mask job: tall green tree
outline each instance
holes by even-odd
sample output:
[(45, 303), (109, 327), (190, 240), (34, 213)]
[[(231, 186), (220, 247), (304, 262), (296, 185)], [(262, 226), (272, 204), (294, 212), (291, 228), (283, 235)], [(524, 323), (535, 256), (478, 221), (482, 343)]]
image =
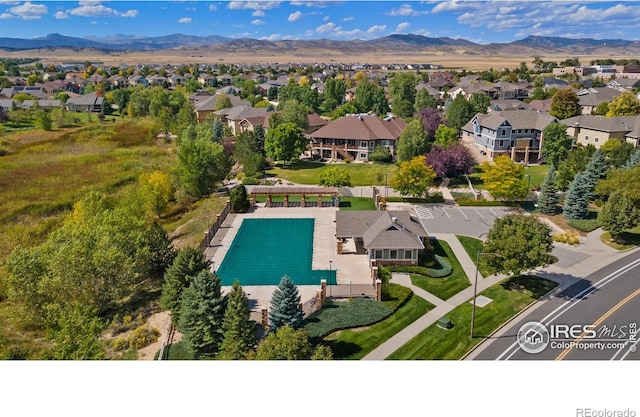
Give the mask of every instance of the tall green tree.
[(585, 219), (588, 215), (589, 211), (588, 210), (590, 187), (584, 174), (582, 173), (577, 173), (565, 197), (563, 208), (563, 216), (570, 219)]
[(566, 158), (559, 164), (557, 172), (557, 185), (559, 190), (563, 191), (567, 191), (576, 174), (585, 170), (596, 148), (592, 145), (583, 146), (579, 145), (571, 150)]
[(217, 275), (208, 271), (201, 271), (191, 282), (188, 288), (184, 290), (181, 298), (180, 307), (179, 327), (188, 349), (196, 359), (217, 357), (223, 338), (223, 323), (225, 312), (226, 300), (221, 293), (221, 281)]
[(56, 325), (50, 332), (55, 345), (54, 350), (54, 359), (65, 360), (97, 360), (104, 359), (105, 355), (105, 347), (100, 338), (101, 333), (105, 326), (104, 322), (95, 315), (95, 311), (82, 306), (77, 303), (72, 302), (70, 306), (65, 306), (62, 310)]
[(527, 196), (528, 192), (528, 185), (524, 178), (524, 167), (512, 161), (508, 156), (501, 155), (494, 158), (493, 162), (486, 161), (481, 164), (482, 171), (481, 176), (486, 190), (496, 199), (521, 199)]
[(639, 219), (639, 213), (638, 209), (630, 198), (620, 191), (614, 191), (598, 213), (598, 219), (604, 230), (607, 230), (613, 240), (619, 240), (625, 230), (635, 227), (638, 223)]
[(439, 145), (443, 148), (447, 148), (455, 146), (460, 143), (458, 135), (458, 131), (454, 128), (449, 127), (445, 125), (439, 125), (435, 133), (435, 144)]
[(436, 174), (431, 166), (426, 165), (426, 155), (419, 155), (408, 161), (401, 162), (398, 172), (392, 179), (390, 185), (397, 191), (404, 195), (410, 195), (417, 197), (426, 196), (428, 193), (428, 187), (433, 184)]
[(332, 353), (325, 347), (314, 348), (309, 341), (308, 333), (303, 329), (296, 330), (289, 326), (283, 326), (275, 332), (269, 334), (260, 344), (257, 350), (255, 359), (260, 360), (298, 360), (321, 359), (332, 359)]
[(470, 104), (472, 104), (475, 113), (481, 113), (486, 114), (488, 110), (490, 103), (490, 98), (486, 94), (477, 92), (472, 94), (469, 100)]
[(393, 110), (396, 115), (403, 118), (408, 118), (412, 116), (414, 112), (414, 108), (416, 93), (417, 78), (415, 74), (410, 72), (401, 72), (395, 74), (389, 83), (389, 90), (393, 103)]
[(414, 107), (415, 113), (426, 108), (430, 108), (435, 109), (437, 108), (437, 101), (435, 97), (430, 94), (425, 88), (417, 90), (415, 100)]
[(196, 198), (201, 198), (208, 195), (215, 189), (217, 184), (223, 180), (230, 170), (230, 163), (222, 145), (213, 141), (211, 130), (202, 124), (197, 130), (192, 125), (183, 131), (177, 150), (178, 162), (178, 175), (182, 188), (190, 195)]
[(178, 321), (180, 314), (180, 301), (183, 291), (189, 286), (191, 282), (200, 272), (209, 270), (210, 263), (199, 249), (187, 247), (179, 250), (171, 266), (166, 270), (162, 287), (161, 304), (163, 309), (171, 311), (174, 322)]
[(640, 165), (640, 149), (636, 149), (630, 156), (627, 162), (625, 163), (624, 168), (628, 169), (636, 166)]
[(265, 149), (268, 157), (276, 161), (282, 161), (289, 162), (298, 158), (307, 146), (307, 141), (301, 128), (292, 123), (282, 123), (276, 127), (268, 130), (265, 141)]
[(630, 143), (624, 142), (617, 140), (607, 140), (600, 148), (605, 152), (607, 159), (612, 168), (617, 168), (625, 165), (634, 151), (635, 149), (634, 145)]
[(223, 333), (223, 339), (220, 348), (219, 359), (228, 360), (239, 360), (246, 359), (248, 354), (253, 350), (256, 343), (254, 328), (255, 322), (250, 320), (250, 314), (249, 301), (244, 291), (236, 279), (227, 298), (227, 305), (222, 325)]
[(476, 113), (473, 105), (467, 101), (465, 97), (460, 94), (448, 105), (445, 113), (445, 117), (447, 126), (454, 128), (459, 131), (465, 124), (471, 120)]
[(284, 275), (278, 286), (274, 291), (271, 300), (271, 307), (269, 315), (270, 328), (269, 330), (271, 333), (276, 332), (280, 327), (289, 326), (294, 329), (298, 329), (302, 327), (303, 323), (303, 312), (299, 307), (301, 299), (297, 288), (288, 276)]
[(640, 207), (640, 165), (636, 165), (629, 168), (620, 168), (611, 170), (605, 179), (601, 180), (597, 183), (595, 191), (598, 195), (605, 196), (610, 196), (616, 191), (623, 191), (625, 195), (631, 199), (635, 205)]
[(585, 169), (584, 174), (584, 178), (588, 191), (587, 198), (590, 200), (595, 197), (594, 193), (596, 185), (600, 180), (605, 178), (610, 167), (605, 153), (602, 149), (596, 149)]
[(616, 97), (609, 103), (608, 110), (605, 117), (628, 116), (635, 116), (640, 115), (640, 102), (634, 93), (630, 91), (624, 91), (620, 96)]
[(309, 127), (308, 114), (312, 113), (312, 109), (294, 99), (285, 102), (281, 104), (282, 110), (282, 123), (292, 123), (304, 130)]
[(572, 89), (564, 89), (558, 91), (552, 98), (550, 112), (550, 114), (559, 119), (566, 119), (581, 114), (581, 109), (578, 96)]
[(365, 79), (365, 80), (360, 81), (356, 87), (355, 94), (355, 99), (353, 100), (353, 104), (356, 108), (358, 112), (365, 113), (372, 112), (377, 115), (384, 115), (389, 109), (388, 102), (385, 96), (383, 88), (370, 81)]
[(559, 123), (551, 123), (544, 128), (542, 134), (542, 153), (546, 162), (555, 166), (559, 166), (560, 162), (566, 159), (572, 146), (572, 142), (566, 131), (567, 129), (567, 125)]
[(397, 147), (397, 157), (399, 162), (409, 161), (410, 160), (417, 156), (426, 154), (428, 150), (427, 134), (424, 129), (423, 122), (419, 119), (414, 119), (406, 125), (398, 140)]
[(539, 211), (544, 214), (553, 215), (557, 214), (558, 208), (558, 202), (559, 200), (556, 187), (556, 178), (554, 165), (552, 165), (549, 169), (545, 177), (541, 186), (537, 201)]
[(329, 112), (333, 110), (344, 102), (346, 91), (346, 83), (342, 80), (333, 77), (326, 80), (324, 91), (324, 95), (325, 99), (323, 103), (324, 109)]
[(518, 276), (524, 272), (539, 267), (544, 267), (556, 262), (557, 258), (551, 254), (553, 247), (553, 241), (550, 227), (543, 223), (535, 217), (522, 214), (510, 214), (495, 220), (494, 224), (488, 234), (483, 250), (483, 252), (498, 254), (502, 256), (488, 256), (484, 258), (493, 271)]

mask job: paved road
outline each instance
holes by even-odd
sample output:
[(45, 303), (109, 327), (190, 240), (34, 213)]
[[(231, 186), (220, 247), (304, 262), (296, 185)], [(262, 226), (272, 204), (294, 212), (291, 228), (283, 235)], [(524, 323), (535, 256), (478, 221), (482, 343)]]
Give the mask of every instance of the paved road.
[[(640, 332), (636, 337), (635, 342), (618, 345), (629, 341), (630, 330), (640, 325), (640, 253), (636, 251), (595, 272), (545, 301), (539, 302), (533, 310), (508, 325), (483, 344), (479, 352), (475, 352), (469, 359), (501, 360), (606, 359), (640, 359), (640, 353), (629, 348), (631, 344), (636, 345)], [(546, 348), (538, 353), (527, 353), (517, 344), (518, 332), (524, 324), (533, 321), (542, 322), (547, 330), (551, 330)], [(564, 325), (577, 327), (565, 331)]]

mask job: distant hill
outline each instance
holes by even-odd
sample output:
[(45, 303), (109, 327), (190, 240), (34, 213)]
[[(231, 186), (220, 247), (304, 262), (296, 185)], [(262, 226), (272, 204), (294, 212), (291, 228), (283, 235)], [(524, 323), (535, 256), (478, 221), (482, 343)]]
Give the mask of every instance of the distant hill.
[(31, 39), (0, 38), (0, 49), (19, 50), (46, 48), (94, 48), (109, 51), (129, 50), (138, 51), (168, 50), (175, 49), (186, 50), (193, 49), (232, 53), (266, 53), (270, 55), (281, 53), (294, 53), (301, 56), (312, 53), (328, 51), (342, 55), (375, 53), (442, 52), (469, 55), (511, 55), (564, 54), (577, 55), (598, 52), (602, 53), (635, 54), (640, 53), (640, 41), (617, 39), (598, 40), (586, 38), (577, 39), (557, 37), (530, 36), (524, 39), (507, 43), (477, 44), (467, 40), (444, 37), (434, 38), (413, 34), (394, 34), (370, 40), (353, 40), (347, 41), (326, 39), (269, 41), (248, 38), (244, 39), (233, 39), (215, 35), (207, 36), (196, 36), (180, 34), (174, 34), (158, 37), (132, 36), (120, 34), (102, 37), (93, 36), (85, 38), (70, 37), (58, 34), (51, 34), (44, 37)]

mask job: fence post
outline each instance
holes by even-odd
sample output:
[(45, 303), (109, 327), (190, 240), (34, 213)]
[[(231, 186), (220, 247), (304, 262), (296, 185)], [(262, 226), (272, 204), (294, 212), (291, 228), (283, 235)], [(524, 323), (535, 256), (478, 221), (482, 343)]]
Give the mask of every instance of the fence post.
[(321, 279), (321, 299), (323, 302), (325, 298), (326, 300), (327, 283), (326, 279)]
[(268, 320), (268, 310), (265, 308), (264, 307), (261, 311), (261, 324), (264, 331), (267, 331), (269, 327)]
[(380, 279), (376, 279), (375, 283), (376, 291), (376, 301), (382, 301), (382, 293), (381, 295), (382, 282)]
[(338, 255), (342, 254), (343, 248), (343, 244), (342, 239), (337, 239), (337, 253)]
[(207, 249), (210, 245), (210, 231), (205, 231), (204, 234), (205, 246)]
[(322, 309), (323, 305), (323, 290), (317, 290), (316, 295), (316, 311)]

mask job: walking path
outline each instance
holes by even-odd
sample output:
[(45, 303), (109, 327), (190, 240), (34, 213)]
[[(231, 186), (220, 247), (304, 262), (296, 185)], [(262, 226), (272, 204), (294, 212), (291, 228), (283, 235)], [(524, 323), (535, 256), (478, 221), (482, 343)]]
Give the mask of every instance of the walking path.
[[(363, 360), (382, 360), (386, 358), (414, 337), (458, 306), (471, 300), (474, 292), (473, 283), (475, 275), (475, 265), (454, 234), (437, 234), (436, 238), (446, 241), (451, 247), (472, 285), (447, 300), (443, 300), (417, 287), (413, 286), (408, 275), (404, 274), (392, 274), (392, 281), (410, 288), (415, 294), (437, 306), (415, 321), (364, 357)], [(619, 252), (600, 241), (600, 236), (603, 232), (600, 228), (588, 234), (586, 243), (578, 250), (590, 256), (570, 266), (570, 270), (552, 265), (547, 268), (541, 268), (534, 271), (535, 275), (547, 278), (559, 283), (555, 291), (557, 293), (569, 287), (582, 278), (628, 254), (629, 252)], [(484, 278), (478, 273), (478, 294), (491, 286), (499, 283), (507, 277), (504, 275), (494, 275)], [(482, 350), (481, 343), (467, 359), (471, 359)], [(639, 247), (632, 251), (640, 251)]]

